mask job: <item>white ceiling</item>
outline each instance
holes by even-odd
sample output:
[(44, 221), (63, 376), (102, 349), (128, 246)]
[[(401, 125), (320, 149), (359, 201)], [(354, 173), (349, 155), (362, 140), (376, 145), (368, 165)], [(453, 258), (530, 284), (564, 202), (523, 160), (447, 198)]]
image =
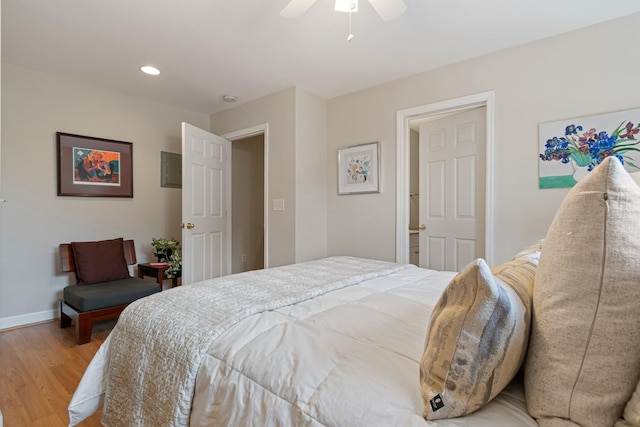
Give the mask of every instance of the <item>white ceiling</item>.
[[(347, 43), (348, 15), (333, 11), (333, 0), (319, 0), (299, 19), (285, 19), (279, 13), (289, 0), (2, 0), (2, 58), (6, 61), (55, 73), (152, 100), (210, 114), (296, 85), (326, 100), (445, 65), (640, 11), (640, 0), (405, 0), (408, 12), (393, 21), (383, 22), (366, 0), (361, 0), (359, 11), (353, 17), (354, 40)], [(161, 69), (162, 75), (153, 77), (142, 74), (138, 67), (151, 63)], [(224, 103), (221, 98), (225, 93), (239, 97), (235, 104)]]

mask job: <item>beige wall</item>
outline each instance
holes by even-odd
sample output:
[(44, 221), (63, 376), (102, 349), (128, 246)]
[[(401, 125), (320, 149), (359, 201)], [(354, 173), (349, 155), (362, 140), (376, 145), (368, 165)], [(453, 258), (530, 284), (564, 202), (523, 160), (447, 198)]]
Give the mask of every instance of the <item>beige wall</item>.
[[(2, 144), (2, 140), (0, 137), (0, 199), (2, 199), (2, 148), (1, 150)], [(1, 102), (0, 104), (0, 130), (1, 128)], [(1, 39), (1, 30), (0, 33), (0, 54), (1, 52), (1, 44), (2, 46)], [(1, 1), (0, 3), (0, 23), (1, 21)], [(0, 81), (1, 79), (2, 71), (0, 66)], [(0, 100), (1, 98), (1, 89), (2, 85), (0, 83)], [(0, 200), (0, 209), (1, 207), (2, 202)], [(0, 421), (2, 420), (1, 415), (0, 413)], [(1, 423), (0, 422), (0, 427), (1, 427)]]
[[(160, 151), (181, 152), (181, 120), (207, 129), (209, 120), (207, 115), (147, 102), (125, 95), (3, 62), (2, 67), (2, 196), (8, 200), (0, 209), (0, 328), (52, 318), (62, 290), (70, 281), (68, 274), (59, 273), (57, 250), (58, 243), (118, 237), (134, 238), (140, 263), (152, 257), (151, 237), (174, 236), (180, 239), (181, 190), (160, 187)], [(56, 197), (56, 131), (133, 142), (134, 198), (116, 199), (112, 198)]]
[[(538, 190), (538, 124), (542, 122), (639, 107), (640, 91), (637, 81), (640, 57), (629, 53), (640, 27), (640, 13), (631, 16), (464, 62), (328, 101), (328, 254), (347, 254), (395, 261), (396, 111), (408, 108), (493, 90), (496, 98), (495, 121), (495, 261), (500, 262), (507, 259), (523, 246), (543, 237), (567, 189)], [(337, 196), (335, 154), (339, 147), (381, 140), (382, 194)]]
[[(264, 268), (264, 135), (258, 135), (247, 138), (235, 140), (231, 143), (232, 147), (232, 273), (236, 273)], [(246, 261), (241, 261), (244, 254)]]
[[(326, 200), (323, 194), (326, 190), (326, 171), (324, 167), (326, 150), (325, 125), (325, 102), (297, 88), (291, 88), (211, 116), (211, 131), (221, 135), (268, 123), (268, 173), (268, 192), (267, 196), (268, 216), (268, 266), (273, 267), (326, 256)], [(273, 199), (284, 199), (285, 211), (273, 211), (272, 206)], [(300, 234), (295, 233), (299, 228)]]
[(325, 257), (327, 252), (327, 229), (326, 192), (327, 181), (326, 174), (327, 155), (326, 142), (326, 102), (302, 90), (296, 90), (296, 144), (295, 153), (296, 173), (295, 177), (296, 187), (296, 213), (295, 236), (296, 241), (295, 262), (301, 262)]
[[(273, 267), (292, 263), (295, 259), (295, 162), (291, 160), (295, 159), (295, 88), (291, 88), (223, 112), (210, 117), (210, 129), (213, 133), (221, 135), (268, 123), (268, 151), (266, 155), (269, 163), (268, 174), (268, 190), (265, 196), (269, 207), (268, 252), (268, 266)], [(273, 199), (285, 199), (285, 211), (275, 211), (271, 209)]]
[[(268, 200), (285, 199), (285, 212), (269, 211), (270, 267), (321, 256), (340, 254), (395, 260), (396, 111), (407, 108), (493, 90), (496, 96), (495, 183), (496, 262), (505, 260), (524, 245), (543, 237), (567, 189), (538, 190), (537, 125), (542, 122), (639, 107), (640, 97), (637, 81), (640, 57), (628, 53), (640, 25), (639, 14), (421, 74), (325, 102), (295, 87), (210, 117), (164, 105), (156, 104), (2, 62), (2, 122), (1, 195), (10, 201), (0, 208), (0, 329), (17, 323), (27, 323), (53, 317), (55, 302), (70, 278), (58, 272), (55, 247), (62, 241), (99, 239), (120, 235), (136, 239), (140, 262), (151, 256), (150, 239), (155, 236), (180, 235), (180, 191), (159, 187), (160, 151), (180, 152), (180, 121), (185, 121), (221, 134), (269, 123), (269, 145)], [(56, 197), (55, 134), (56, 130), (134, 142), (134, 199), (117, 199)], [(374, 141), (381, 141), (381, 194), (337, 196), (337, 148)], [(326, 139), (321, 133), (326, 119)], [(316, 168), (326, 161), (326, 168)]]

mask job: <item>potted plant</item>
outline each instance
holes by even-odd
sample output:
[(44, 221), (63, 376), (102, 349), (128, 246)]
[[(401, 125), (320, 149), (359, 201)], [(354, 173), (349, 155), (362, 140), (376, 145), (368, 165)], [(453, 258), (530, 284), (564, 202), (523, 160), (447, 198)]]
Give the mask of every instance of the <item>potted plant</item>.
[(181, 271), (181, 253), (180, 249), (176, 249), (178, 250), (174, 250), (170, 257), (168, 262), (169, 268), (165, 272), (165, 276), (168, 278), (173, 278), (177, 276)]
[(165, 276), (168, 278), (174, 278), (181, 270), (181, 260), (180, 242), (172, 237), (168, 239), (164, 238), (155, 239), (157, 238), (152, 238), (151, 244), (155, 250), (154, 254), (159, 262), (166, 262), (169, 267), (165, 272)]

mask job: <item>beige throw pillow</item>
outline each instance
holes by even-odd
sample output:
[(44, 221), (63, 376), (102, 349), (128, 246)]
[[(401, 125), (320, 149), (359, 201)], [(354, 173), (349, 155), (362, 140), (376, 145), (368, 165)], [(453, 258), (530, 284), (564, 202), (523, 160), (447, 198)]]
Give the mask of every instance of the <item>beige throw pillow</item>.
[(616, 158), (608, 158), (572, 188), (561, 205), (548, 231), (535, 279), (531, 339), (525, 370), (525, 381), (528, 409), (541, 426), (577, 424), (581, 426), (612, 426), (620, 416), (637, 383), (640, 372), (640, 244), (640, 190)]
[[(536, 264), (526, 259), (518, 258), (491, 270), (483, 259), (477, 259), (455, 277), (442, 294), (432, 313), (427, 335), (426, 347), (421, 362), (420, 380), (425, 406), (423, 416), (429, 420), (457, 417), (472, 413), (486, 404), (505, 388), (518, 371), (525, 356), (529, 337), (530, 307)], [(536, 261), (535, 251), (526, 254)]]
[(627, 403), (624, 409), (623, 418), (616, 422), (615, 427), (640, 427), (640, 384), (639, 382), (631, 398)]

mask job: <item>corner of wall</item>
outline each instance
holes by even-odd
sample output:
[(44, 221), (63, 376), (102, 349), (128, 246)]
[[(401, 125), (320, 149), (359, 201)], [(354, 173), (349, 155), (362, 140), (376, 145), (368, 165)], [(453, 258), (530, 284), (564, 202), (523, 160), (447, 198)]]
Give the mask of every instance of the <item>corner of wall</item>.
[(296, 207), (296, 230), (295, 234), (296, 248), (296, 262), (300, 262), (325, 257), (327, 253), (327, 196), (326, 192), (327, 182), (327, 105), (325, 101), (296, 87), (295, 129)]

